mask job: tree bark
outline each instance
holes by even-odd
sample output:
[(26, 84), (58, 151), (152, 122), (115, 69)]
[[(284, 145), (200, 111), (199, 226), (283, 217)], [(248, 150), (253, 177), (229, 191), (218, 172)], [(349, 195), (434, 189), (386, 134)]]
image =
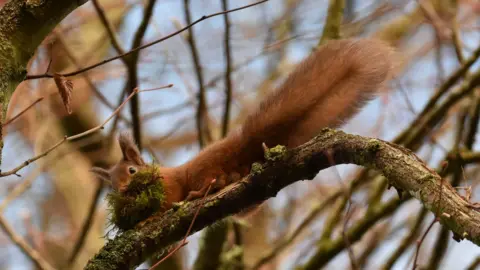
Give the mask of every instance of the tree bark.
[[(1, 124), (5, 119), (7, 106), (11, 95), (19, 84), (23, 81), (26, 75), (26, 67), (29, 60), (34, 54), (37, 47), (59, 22), (63, 19), (72, 11), (86, 2), (86, 0), (9, 0), (0, 10), (0, 108)], [(3, 138), (0, 136), (0, 166), (1, 164), (1, 154), (3, 147)], [(1, 125), (0, 126), (0, 135), (2, 134)]]

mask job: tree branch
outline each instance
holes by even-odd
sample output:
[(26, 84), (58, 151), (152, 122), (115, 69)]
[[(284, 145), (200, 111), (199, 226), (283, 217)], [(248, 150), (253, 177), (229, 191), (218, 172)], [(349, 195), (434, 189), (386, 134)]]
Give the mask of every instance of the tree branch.
[[(208, 143), (204, 135), (208, 134), (208, 125), (206, 120), (207, 110), (205, 94), (205, 88), (204, 84), (203, 69), (201, 64), (197, 46), (196, 44), (195, 35), (193, 28), (189, 28), (188, 31), (187, 41), (191, 52), (191, 56), (195, 67), (195, 73), (199, 89), (197, 94), (198, 100), (198, 104), (196, 112), (196, 123), (197, 131), (198, 135), (199, 147), (202, 148)], [(190, 0), (183, 0), (184, 12), (187, 25), (192, 24), (190, 6)], [(226, 16), (227, 12), (223, 15)]]
[[(141, 263), (154, 252), (173, 244), (184, 236), (197, 209), (202, 208), (191, 231), (193, 233), (226, 217), (275, 196), (283, 188), (302, 179), (312, 179), (319, 171), (332, 166), (329, 154), (336, 164), (356, 164), (381, 171), (388, 179), (390, 184), (405, 191), (422, 202), (428, 210), (436, 214), (440, 222), (454, 232), (458, 237), (468, 239), (480, 246), (480, 214), (444, 180), (443, 185), (439, 175), (429, 168), (410, 151), (402, 147), (381, 140), (352, 135), (325, 128), (318, 136), (300, 147), (287, 151), (282, 161), (268, 162), (259, 170), (240, 181), (207, 198), (203, 207), (200, 200), (186, 203), (180, 207), (154, 216), (143, 225), (123, 233), (107, 243), (99, 253), (89, 261), (85, 269), (121, 269), (132, 268)], [(442, 200), (438, 199), (441, 188)], [(391, 201), (396, 206), (398, 200)]]
[[(125, 88), (128, 94), (132, 93), (132, 89), (139, 86), (138, 77), (138, 69), (137, 69), (140, 51), (136, 51), (130, 55), (125, 60), (128, 72), (128, 78), (126, 83)], [(156, 0), (149, 0), (144, 10), (143, 18), (135, 33), (131, 48), (133, 49), (140, 46), (149, 24), (150, 20), (152, 16)], [(140, 104), (139, 100), (137, 96), (133, 96), (130, 105), (130, 109), (132, 121), (133, 135), (139, 149), (142, 149), (141, 131), (140, 108)]]
[[(1, 117), (0, 122), (3, 123), (5, 119), (8, 103), (12, 94), (18, 85), (26, 77), (26, 66), (28, 62), (33, 55), (37, 47), (58, 23), (72, 11), (87, 1), (81, 0), (50, 0), (36, 1), (10, 0), (0, 10), (0, 53), (0, 103)], [(0, 124), (0, 165), (1, 163), (1, 151), (3, 147), (2, 129)]]
[[(230, 115), (232, 99), (232, 87), (233, 89), (232, 82), (232, 57), (230, 41), (230, 29), (231, 25), (228, 13), (225, 13), (224, 16), (225, 34), (224, 32), (224, 44), (225, 60), (226, 64), (225, 69), (225, 103), (223, 119), (222, 132), (222, 137), (225, 137), (227, 135), (229, 128)], [(228, 11), (228, 0), (222, 0), (222, 7), (223, 11)]]
[[(132, 49), (124, 54), (115, 56), (102, 61), (83, 68), (72, 72), (61, 74), (63, 76), (67, 77), (74, 76), (79, 74), (93, 69), (97, 67), (113, 61), (119, 59), (126, 57), (141, 50), (152, 46), (179, 34), (184, 31), (192, 27), (198, 23), (204, 20), (217, 16), (225, 14), (226, 13), (222, 11), (208, 15), (205, 15), (198, 19), (194, 21), (190, 24), (168, 35), (138, 47)], [(232, 9), (227, 11), (228, 13), (237, 11), (252, 7), (263, 3), (269, 0), (261, 0), (251, 4)], [(41, 74), (37, 75), (29, 75), (24, 78), (27, 80), (45, 78), (51, 78), (54, 76), (50, 74)]]

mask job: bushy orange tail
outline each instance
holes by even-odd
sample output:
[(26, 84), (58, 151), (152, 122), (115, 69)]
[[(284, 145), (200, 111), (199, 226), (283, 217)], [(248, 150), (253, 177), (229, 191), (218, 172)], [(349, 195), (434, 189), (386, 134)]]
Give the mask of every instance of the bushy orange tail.
[[(391, 71), (393, 54), (391, 48), (379, 41), (362, 39), (330, 41), (320, 48), (299, 65), (280, 87), (269, 95), (247, 119), (241, 130), (232, 132), (225, 138), (206, 147), (195, 158), (183, 165), (167, 171), (166, 179), (171, 182), (180, 183), (184, 188), (184, 193), (200, 195), (210, 184), (213, 179), (217, 179), (217, 188), (221, 188), (233, 180), (247, 175), (253, 162), (264, 161), (262, 143), (270, 147), (283, 144), (289, 148), (298, 146), (313, 138), (323, 127), (337, 127), (350, 118), (369, 100), (380, 90)], [(189, 178), (185, 177), (185, 172), (195, 177)]]
[(270, 94), (248, 118), (242, 128), (241, 136), (246, 142), (245, 149), (260, 148), (264, 141), (269, 147), (281, 144), (290, 148), (303, 144), (318, 134), (323, 127), (337, 127), (350, 118), (381, 89), (392, 70), (393, 50), (381, 41), (368, 39), (348, 39), (331, 41), (321, 47), (300, 64), (295, 70), (277, 90)]

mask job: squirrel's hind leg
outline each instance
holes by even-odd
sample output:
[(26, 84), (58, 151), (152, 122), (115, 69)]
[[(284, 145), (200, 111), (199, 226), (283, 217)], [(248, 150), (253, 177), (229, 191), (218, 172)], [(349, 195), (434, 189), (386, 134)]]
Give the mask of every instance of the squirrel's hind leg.
[(216, 178), (215, 177), (215, 182), (212, 183), (213, 179), (211, 180), (204, 181), (202, 187), (197, 191), (190, 191), (187, 196), (185, 200), (186, 201), (190, 201), (204, 196), (211, 184), (211, 189), (214, 190), (219, 190), (223, 188), (227, 185), (228, 176), (225, 174), (223, 174)]

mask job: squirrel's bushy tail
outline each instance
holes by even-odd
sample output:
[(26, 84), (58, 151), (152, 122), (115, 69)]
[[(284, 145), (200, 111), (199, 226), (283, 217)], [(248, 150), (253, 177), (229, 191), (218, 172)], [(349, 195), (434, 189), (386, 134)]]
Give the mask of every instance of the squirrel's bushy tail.
[(246, 120), (241, 132), (243, 138), (248, 138), (248, 146), (261, 147), (261, 143), (265, 142), (270, 147), (280, 144), (290, 148), (298, 146), (313, 138), (324, 127), (337, 127), (350, 118), (383, 87), (391, 72), (393, 64), (393, 49), (379, 40), (365, 39), (347, 39), (331, 41), (321, 47), (302, 62), (278, 89), (270, 94)]

